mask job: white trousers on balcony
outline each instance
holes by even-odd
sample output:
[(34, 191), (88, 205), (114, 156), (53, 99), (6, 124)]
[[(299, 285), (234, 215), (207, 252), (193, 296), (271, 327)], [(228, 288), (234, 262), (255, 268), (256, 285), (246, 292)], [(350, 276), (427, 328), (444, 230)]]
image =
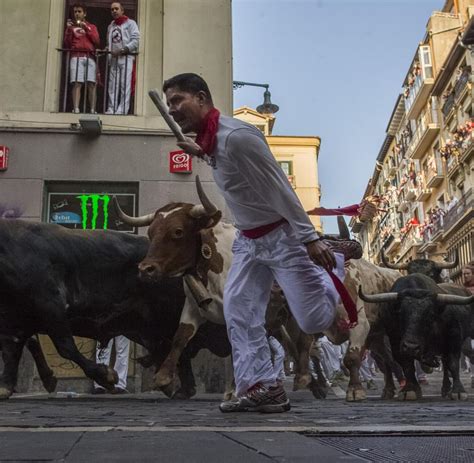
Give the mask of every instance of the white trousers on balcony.
[[(113, 343), (115, 342), (115, 350), (116, 354), (115, 359), (114, 370), (118, 373), (119, 380), (117, 387), (124, 389), (126, 389), (127, 383), (128, 366), (130, 342), (129, 339), (121, 335), (110, 340), (106, 348), (96, 350), (96, 362), (102, 364), (109, 366)], [(98, 384), (94, 382), (94, 388), (101, 388)]]
[(113, 56), (109, 62), (108, 96), (108, 104), (106, 114), (120, 114), (124, 115), (128, 114), (130, 105), (131, 91), (131, 84), (134, 61), (134, 56), (121, 56), (117, 58)]

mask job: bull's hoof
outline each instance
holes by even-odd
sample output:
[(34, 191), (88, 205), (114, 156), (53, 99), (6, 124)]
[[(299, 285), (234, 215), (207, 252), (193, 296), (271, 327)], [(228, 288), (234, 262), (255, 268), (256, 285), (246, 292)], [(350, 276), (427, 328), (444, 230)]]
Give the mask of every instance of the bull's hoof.
[(410, 390), (408, 391), (400, 391), (398, 395), (398, 400), (403, 401), (415, 401), (418, 399), (416, 391)]
[(451, 397), (451, 387), (447, 388), (442, 388), (441, 393), (441, 397), (446, 399)]
[(346, 392), (346, 401), (351, 402), (357, 402), (361, 401), (366, 400), (366, 393), (364, 389), (363, 389), (361, 385), (357, 386), (348, 386), (348, 388)]
[(167, 397), (171, 399), (174, 398), (175, 392), (176, 392), (174, 387), (172, 383), (169, 384), (161, 387), (160, 388), (160, 389)]
[(296, 375), (294, 379), (293, 390), (293, 391), (309, 389), (308, 388), (311, 382), (312, 378), (310, 374), (305, 374), (303, 375)]
[(58, 382), (57, 378), (53, 375), (49, 376), (43, 380), (43, 385), (47, 392), (50, 393), (54, 392), (56, 390), (57, 382)]
[(173, 382), (173, 377), (169, 375), (170, 374), (166, 371), (160, 370), (154, 376), (154, 385), (155, 389), (162, 389), (172, 384)]
[(192, 396), (187, 393), (187, 392), (182, 390), (178, 390), (173, 394), (171, 398), (174, 400), (189, 400)]
[(321, 381), (317, 381), (314, 377), (309, 386), (314, 398), (318, 400), (322, 400), (326, 399), (327, 395), (328, 388), (325, 382)]
[(9, 398), (12, 394), (12, 389), (9, 389), (5, 387), (0, 387), (0, 400), (5, 400)]
[(382, 392), (381, 399), (384, 400), (392, 400), (395, 396), (395, 390), (393, 389), (384, 388)]
[(449, 394), (449, 398), (452, 400), (456, 401), (458, 400), (463, 401), (468, 400), (468, 394), (464, 392), (452, 392)]
[(98, 365), (98, 371), (99, 373), (95, 380), (99, 385), (103, 387), (109, 391), (113, 391), (115, 387), (119, 380), (117, 372), (109, 366), (102, 365)]

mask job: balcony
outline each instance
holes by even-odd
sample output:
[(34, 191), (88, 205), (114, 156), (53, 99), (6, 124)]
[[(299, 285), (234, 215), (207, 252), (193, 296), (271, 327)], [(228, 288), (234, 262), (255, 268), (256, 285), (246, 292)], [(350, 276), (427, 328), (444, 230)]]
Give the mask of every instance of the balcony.
[(407, 153), (407, 157), (415, 159), (418, 159), (422, 158), (426, 151), (433, 142), (439, 133), (440, 127), (435, 110), (431, 110), (422, 118), (417, 128), (413, 134), (409, 148)]
[(418, 195), (416, 199), (417, 201), (422, 202), (426, 200), (431, 196), (431, 192), (432, 192), (431, 188), (420, 188), (418, 191)]
[(471, 132), (462, 145), (459, 158), (460, 162), (467, 162), (469, 158), (472, 154), (474, 150), (474, 132)]
[(462, 165), (460, 162), (459, 157), (458, 155), (452, 155), (448, 157), (447, 162), (447, 173), (448, 177), (452, 177)]
[(443, 221), (443, 228), (446, 235), (459, 226), (464, 224), (473, 219), (474, 213), (474, 191), (471, 187), (463, 196), (446, 214)]
[(466, 86), (469, 81), (471, 72), (470, 67), (467, 68), (467, 69), (463, 71), (461, 75), (458, 79), (455, 84), (454, 89), (455, 101), (459, 100), (461, 95), (462, 95), (463, 91), (466, 87)]
[(422, 246), (423, 242), (422, 238), (419, 231), (418, 227), (413, 227), (402, 236), (401, 240), (399, 253), (400, 257), (400, 261), (403, 259), (404, 255), (414, 248), (418, 249), (418, 248)]
[[(67, 113), (72, 112), (82, 114), (86, 113), (116, 115), (122, 115), (134, 114), (134, 94), (136, 80), (134, 76), (136, 60), (138, 53), (128, 53), (119, 57), (113, 56), (110, 51), (100, 50), (93, 52), (88, 50), (60, 48), (58, 50), (62, 58), (61, 92), (59, 112)], [(93, 85), (87, 85), (81, 84), (78, 99), (74, 102), (73, 82), (84, 81), (96, 83)]]
[(455, 96), (454, 92), (451, 92), (443, 105), (441, 110), (443, 115), (445, 119), (447, 119), (449, 114), (454, 107), (455, 103)]
[(390, 235), (391, 236), (387, 239), (385, 249), (386, 254), (390, 254), (397, 250), (400, 246), (401, 240), (399, 232), (395, 232)]
[(428, 173), (426, 186), (429, 188), (435, 188), (441, 185), (443, 181), (444, 177), (444, 175), (438, 171), (430, 170), (429, 169)]
[(409, 90), (409, 94), (405, 101), (407, 119), (415, 119), (419, 114), (425, 105), (427, 99), (430, 93), (434, 83), (434, 78), (425, 78), (424, 80), (421, 74), (416, 76), (413, 86)]
[(405, 199), (410, 202), (412, 202), (416, 199), (417, 195), (417, 191), (416, 188), (408, 188), (406, 192), (406, 196)]

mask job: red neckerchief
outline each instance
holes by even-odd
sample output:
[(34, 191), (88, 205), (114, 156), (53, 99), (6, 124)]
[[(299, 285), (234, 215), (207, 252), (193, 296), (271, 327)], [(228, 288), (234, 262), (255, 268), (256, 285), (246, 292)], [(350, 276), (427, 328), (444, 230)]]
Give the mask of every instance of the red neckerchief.
[(211, 108), (204, 118), (201, 125), (201, 129), (197, 132), (196, 143), (200, 146), (204, 153), (210, 156), (213, 151), (215, 147), (216, 142), (216, 138), (220, 113), (216, 108)]
[(129, 19), (126, 15), (123, 15), (118, 18), (114, 20), (114, 23), (119, 26), (121, 25)]

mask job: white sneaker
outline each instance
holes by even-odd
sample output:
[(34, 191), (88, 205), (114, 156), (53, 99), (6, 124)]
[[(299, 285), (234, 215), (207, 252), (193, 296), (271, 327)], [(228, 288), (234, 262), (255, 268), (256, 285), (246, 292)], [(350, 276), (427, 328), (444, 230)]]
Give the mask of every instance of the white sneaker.
[(78, 114), (80, 113), (80, 109), (78, 108), (74, 108), (72, 112), (73, 113)]
[(107, 109), (105, 113), (105, 114), (109, 115), (113, 115), (114, 113), (115, 112), (111, 109)]

